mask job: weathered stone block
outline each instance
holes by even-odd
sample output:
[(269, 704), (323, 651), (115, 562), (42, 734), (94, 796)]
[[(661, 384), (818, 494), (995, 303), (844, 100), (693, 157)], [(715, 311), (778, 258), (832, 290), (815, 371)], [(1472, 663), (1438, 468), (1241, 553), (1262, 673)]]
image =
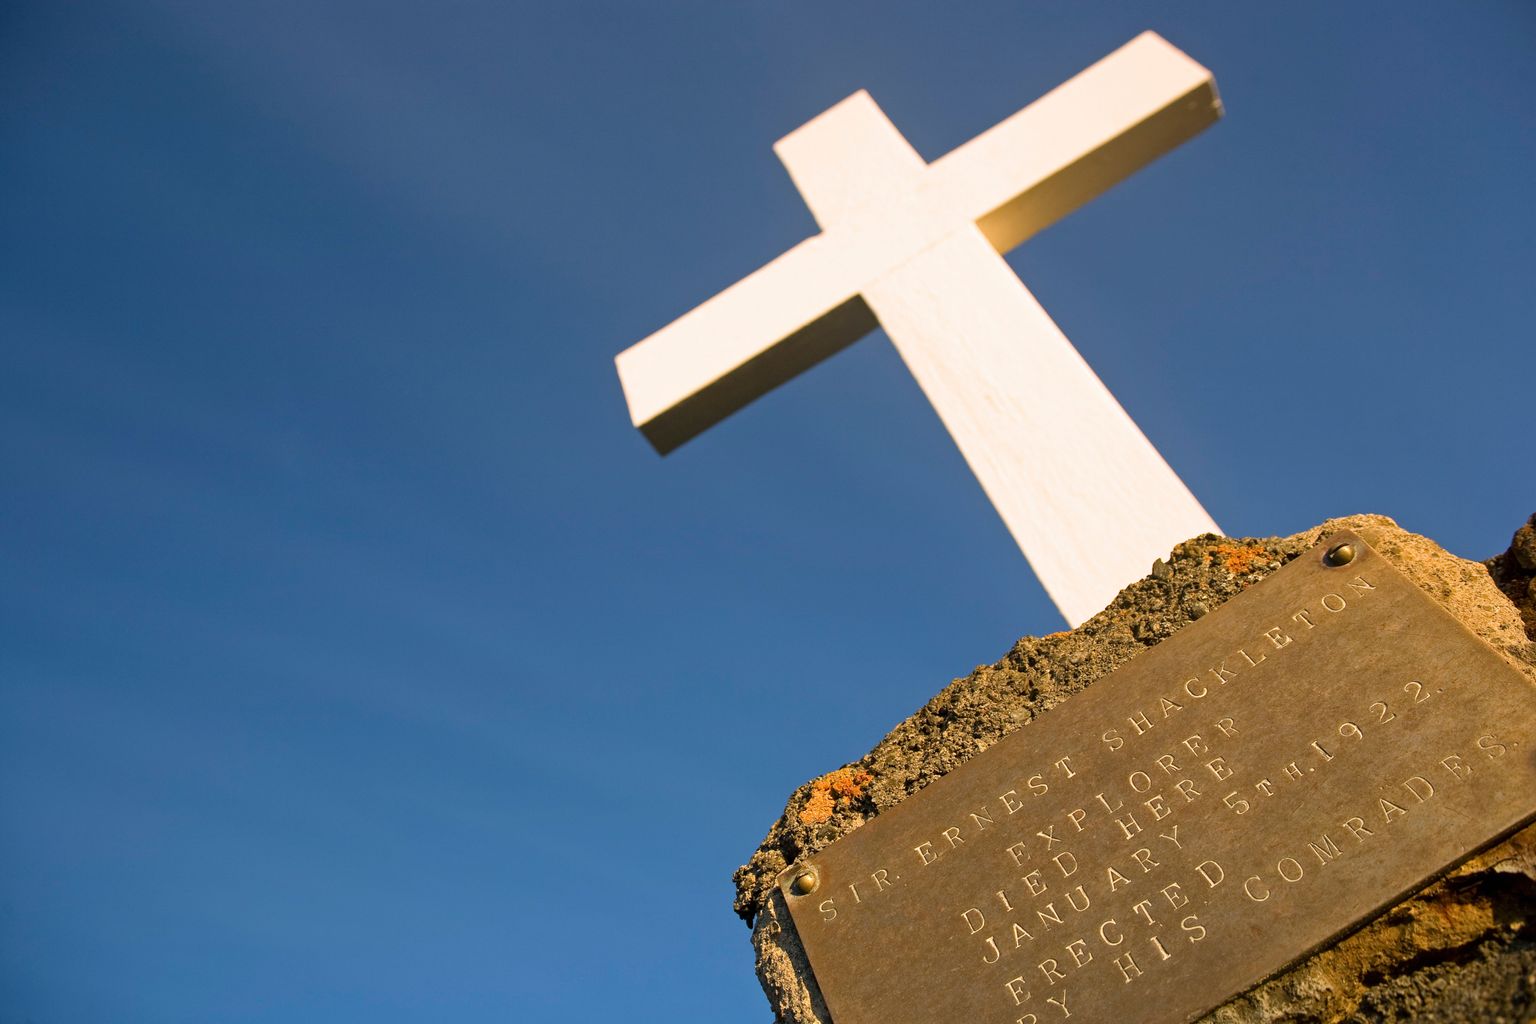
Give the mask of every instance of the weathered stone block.
[[(798, 788), (756, 852), (736, 874), (736, 910), (751, 926), (759, 977), (780, 1022), (830, 1024), (774, 878), (781, 870), (905, 799), (1017, 728), (1255, 584), (1333, 531), (1354, 529), (1409, 578), (1536, 682), (1536, 518), (1520, 528), (1509, 551), (1484, 563), (1465, 561), (1379, 515), (1334, 519), (1292, 537), (1259, 539), (1206, 536), (1185, 542), (1076, 631), (1022, 639), (999, 661), (952, 682), (861, 759)], [(1533, 825), (1366, 923), (1357, 931), (1211, 1013), (1212, 1024), (1319, 1021), (1531, 1021), (1536, 1006), (1536, 832)]]

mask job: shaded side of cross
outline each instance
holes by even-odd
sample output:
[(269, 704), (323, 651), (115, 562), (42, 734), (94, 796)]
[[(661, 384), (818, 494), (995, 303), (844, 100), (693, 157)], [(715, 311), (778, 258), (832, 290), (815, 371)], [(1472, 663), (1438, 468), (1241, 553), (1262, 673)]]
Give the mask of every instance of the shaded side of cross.
[(1029, 106), (929, 165), (864, 91), (853, 95), (778, 142), (774, 148), (823, 230), (616, 358), (633, 423), (664, 454), (758, 397), (882, 326), (950, 433), (1053, 601), (1073, 626), (1094, 614), (1177, 541), (1219, 529), (1006, 263), (1002, 254), (1217, 120), (1222, 110), (1211, 73), (1149, 31)]

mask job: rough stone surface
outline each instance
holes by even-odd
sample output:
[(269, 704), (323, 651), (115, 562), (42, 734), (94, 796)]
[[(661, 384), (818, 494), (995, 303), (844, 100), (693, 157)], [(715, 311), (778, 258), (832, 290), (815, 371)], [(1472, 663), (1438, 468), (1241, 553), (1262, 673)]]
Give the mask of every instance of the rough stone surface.
[(1526, 631), (1532, 638), (1536, 638), (1536, 514), (1515, 533), (1510, 547), (1506, 552), (1489, 560), (1486, 564), (1493, 579), (1508, 599), (1519, 609)]
[[(1428, 539), (1405, 531), (1384, 516), (1362, 515), (1332, 520), (1290, 538), (1232, 539), (1206, 535), (1181, 544), (1145, 578), (1122, 591), (1109, 607), (1074, 631), (1021, 639), (1001, 660), (954, 681), (857, 762), (799, 787), (749, 862), (736, 871), (736, 910), (752, 927), (758, 975), (781, 1024), (831, 1024), (775, 881), (778, 872), (911, 795), (996, 741), (1257, 582), (1332, 532), (1356, 530), (1405, 575), (1536, 680), (1536, 515), (1516, 534), (1510, 550), (1482, 564), (1456, 558)], [(1536, 1021), (1536, 830), (1534, 825), (1376, 917), (1357, 931), (1211, 1013), (1205, 1020), (1214, 1024), (1260, 1022), (1497, 1021), (1524, 1024)]]

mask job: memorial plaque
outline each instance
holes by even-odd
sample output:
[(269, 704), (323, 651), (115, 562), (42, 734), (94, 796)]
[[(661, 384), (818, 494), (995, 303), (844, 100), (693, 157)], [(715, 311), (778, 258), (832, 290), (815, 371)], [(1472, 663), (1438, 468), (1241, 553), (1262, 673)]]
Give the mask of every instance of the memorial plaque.
[(932, 1024), (947, 1021), (1041, 1024), (1065, 1019), (1181, 1022), (1197, 1017), (1305, 955), (1536, 817), (1536, 687), (1355, 535), (1336, 536), (808, 860), (788, 868), (778, 880), (835, 1024)]

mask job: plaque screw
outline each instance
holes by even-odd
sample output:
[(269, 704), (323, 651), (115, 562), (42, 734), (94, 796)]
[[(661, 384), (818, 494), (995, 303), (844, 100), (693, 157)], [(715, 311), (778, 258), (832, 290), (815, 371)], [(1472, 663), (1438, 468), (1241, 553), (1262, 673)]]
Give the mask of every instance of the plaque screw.
[(815, 872), (807, 870), (796, 876), (791, 883), (791, 890), (794, 894), (802, 896), (811, 894), (818, 888), (819, 880)]
[(1326, 554), (1324, 560), (1326, 564), (1332, 567), (1338, 567), (1348, 564), (1355, 558), (1356, 552), (1354, 546), (1348, 543), (1344, 543), (1331, 548)]

